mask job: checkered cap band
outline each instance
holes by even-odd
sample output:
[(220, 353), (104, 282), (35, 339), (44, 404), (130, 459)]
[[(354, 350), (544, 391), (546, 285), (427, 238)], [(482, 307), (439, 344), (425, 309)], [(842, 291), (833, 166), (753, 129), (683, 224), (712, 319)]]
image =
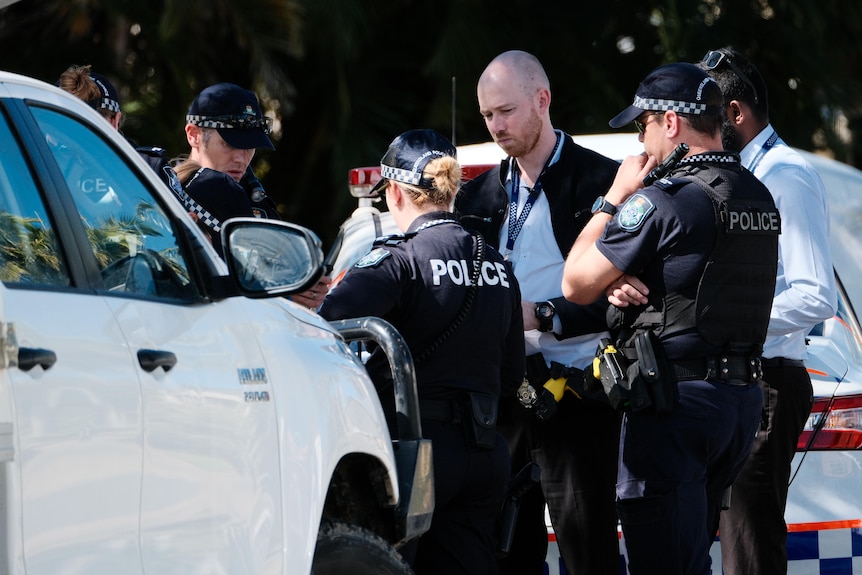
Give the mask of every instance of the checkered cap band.
[(648, 98), (643, 98), (635, 95), (633, 106), (644, 110), (665, 111), (674, 111), (678, 113), (698, 115), (705, 113), (707, 109), (707, 105), (675, 100)]
[(98, 99), (98, 108), (105, 109), (110, 111), (116, 113), (120, 112), (120, 105), (118, 101), (108, 98), (103, 98)]
[(392, 167), (381, 164), (381, 179), (389, 179), (415, 186), (420, 184), (423, 174), (407, 170)]
[(253, 116), (209, 116), (188, 114), (186, 118), (187, 122), (204, 128), (227, 129), (260, 129), (266, 134), (270, 134), (272, 126), (272, 120), (269, 116), (264, 116), (260, 118)]

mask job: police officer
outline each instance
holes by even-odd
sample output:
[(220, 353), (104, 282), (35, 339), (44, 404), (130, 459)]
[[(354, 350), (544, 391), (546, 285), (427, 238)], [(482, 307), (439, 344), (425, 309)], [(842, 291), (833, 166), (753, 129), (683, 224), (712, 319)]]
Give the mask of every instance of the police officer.
[[(510, 461), (506, 443), (495, 427), (499, 399), (513, 397), (524, 373), (523, 336), (519, 286), (508, 264), (480, 235), (467, 232), (450, 211), (461, 173), (453, 144), (433, 130), (411, 130), (395, 138), (381, 161), (382, 178), (374, 190), (385, 195), (387, 205), (403, 234), (377, 239), (371, 252), (359, 260), (325, 299), (318, 312), (327, 320), (377, 315), (393, 324), (405, 338), (415, 361), (423, 434), (432, 440), (435, 483), (435, 509), (430, 530), (402, 552), (418, 574), (495, 574), (497, 516), (508, 484)], [(388, 364), (372, 355), (367, 367), (379, 386), (388, 379)]]
[[(93, 71), (90, 65), (83, 66), (72, 65), (61, 74), (57, 83), (59, 87), (83, 100), (103, 116), (116, 130), (120, 131), (123, 121), (123, 116), (119, 94), (108, 78)], [(165, 150), (159, 147), (149, 146), (140, 146), (129, 140), (141, 156), (155, 172), (172, 190), (176, 191), (178, 184), (176, 174), (169, 164)], [(105, 195), (106, 200), (110, 198), (111, 193)]]
[[(220, 223), (229, 217), (252, 216), (261, 218), (280, 219), (275, 203), (266, 193), (250, 167), (251, 162), (258, 148), (275, 149), (270, 138), (272, 119), (264, 116), (255, 93), (235, 84), (222, 82), (210, 86), (201, 91), (190, 105), (186, 117), (185, 134), (190, 147), (188, 159), (177, 165), (176, 170), (183, 185), (184, 193), (181, 199), (186, 207), (209, 232), (216, 250), (221, 254)], [(289, 299), (309, 308), (317, 307), (328, 288), (330, 277), (324, 276), (306, 292), (292, 295)]]
[[(774, 287), (780, 219), (769, 191), (740, 164), (738, 153), (722, 151), (720, 131), (724, 112), (721, 89), (704, 71), (692, 64), (676, 63), (655, 68), (639, 85), (632, 105), (610, 121), (612, 128), (635, 122), (646, 154), (626, 158), (604, 199), (610, 208), (596, 211), (568, 255), (563, 282), (564, 295), (573, 301), (590, 302), (629, 273), (648, 287), (648, 303), (624, 308), (624, 316), (615, 318), (622, 330), (618, 341), (605, 346), (596, 367), (603, 384), (624, 414), (617, 485), (617, 502), (631, 574), (709, 574), (709, 549), (716, 532), (723, 494), (743, 465), (759, 425), (761, 402), (759, 360), (766, 332)], [(667, 175), (644, 187), (643, 181), (658, 163), (684, 142), (689, 152)], [(611, 361), (623, 367), (612, 378)]]

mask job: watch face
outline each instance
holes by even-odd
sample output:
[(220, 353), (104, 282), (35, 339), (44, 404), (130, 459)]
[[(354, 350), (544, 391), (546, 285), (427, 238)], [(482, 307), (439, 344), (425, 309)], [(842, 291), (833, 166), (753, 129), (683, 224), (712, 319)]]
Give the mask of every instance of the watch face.
[(604, 197), (602, 196), (598, 196), (600, 197), (597, 197), (593, 204), (591, 208), (591, 212), (594, 213), (598, 211), (602, 205), (604, 201)]
[(553, 309), (547, 302), (536, 304), (536, 314), (539, 319), (545, 319), (552, 318), (554, 314)]

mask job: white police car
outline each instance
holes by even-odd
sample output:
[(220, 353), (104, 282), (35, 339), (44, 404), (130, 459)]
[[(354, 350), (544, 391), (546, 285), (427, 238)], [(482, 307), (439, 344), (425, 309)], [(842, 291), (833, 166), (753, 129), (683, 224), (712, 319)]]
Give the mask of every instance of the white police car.
[[(394, 547), (428, 528), (434, 503), (430, 443), (421, 439), (413, 373), (403, 340), (387, 323), (370, 318), (339, 323), (342, 335), (316, 315), (278, 296), (302, 291), (319, 277), (323, 258), (318, 239), (306, 229), (285, 223), (245, 219), (225, 221), (227, 267), (169, 190), (118, 132), (86, 104), (53, 86), (0, 71), (0, 573), (17, 575), (246, 573), (279, 575), (301, 573), (409, 573)], [(368, 339), (379, 342), (400, 365), (398, 446), (393, 445), (374, 386), (345, 340)]]
[[(788, 527), (788, 574), (793, 575), (862, 575), (862, 331), (855, 309), (862, 309), (862, 239), (859, 232), (862, 221), (862, 171), (833, 160), (806, 152), (800, 152), (821, 174), (829, 196), (832, 252), (839, 289), (839, 306), (835, 317), (815, 327), (809, 338), (809, 357), (807, 365), (815, 390), (815, 405), (797, 448), (785, 516)], [(644, 151), (635, 133), (573, 136), (575, 142), (618, 160)], [(489, 142), (458, 147), (458, 157), (468, 178), (500, 162), (505, 155), (495, 143)], [(371, 167), (352, 170), (348, 176), (352, 193), (358, 197), (379, 179), (379, 169)], [(343, 227), (353, 237), (344, 241), (355, 251), (366, 249), (374, 237), (367, 231), (358, 231), (348, 220)], [(548, 520), (549, 546), (547, 561), (550, 575), (566, 573), (557, 551), (553, 531)], [(712, 547), (713, 573), (722, 573), (719, 542)], [(388, 215), (377, 213), (378, 229), (391, 229)], [(349, 256), (332, 273), (343, 272)], [(363, 209), (365, 214), (374, 209), (368, 202)], [(621, 538), (621, 555), (625, 549)]]

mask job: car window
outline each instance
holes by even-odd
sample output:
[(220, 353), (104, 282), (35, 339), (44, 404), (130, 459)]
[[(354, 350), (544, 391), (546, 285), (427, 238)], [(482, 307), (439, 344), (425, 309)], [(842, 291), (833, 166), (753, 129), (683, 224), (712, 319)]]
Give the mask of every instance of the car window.
[(141, 295), (150, 297), (188, 299), (196, 296), (197, 292), (174, 230), (174, 224), (153, 194), (120, 154), (88, 126), (60, 112), (34, 106), (31, 110), (41, 129), (71, 193), (107, 290), (112, 292)]
[(17, 140), (13, 136), (6, 120), (0, 113), (0, 280), (9, 285), (48, 286), (68, 286), (71, 282), (63, 256), (58, 247), (57, 239), (47, 211), (19, 148)]

